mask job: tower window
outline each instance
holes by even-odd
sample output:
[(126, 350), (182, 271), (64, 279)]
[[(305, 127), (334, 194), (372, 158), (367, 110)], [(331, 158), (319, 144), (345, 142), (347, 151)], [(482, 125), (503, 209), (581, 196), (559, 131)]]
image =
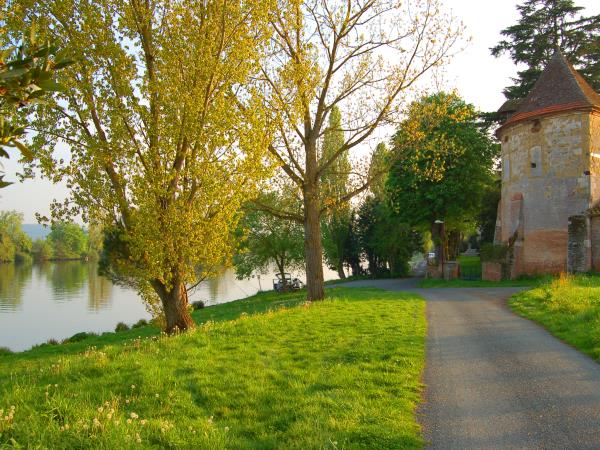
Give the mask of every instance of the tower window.
[(532, 124), (531, 132), (539, 132), (541, 128), (541, 123), (539, 119), (535, 119)]

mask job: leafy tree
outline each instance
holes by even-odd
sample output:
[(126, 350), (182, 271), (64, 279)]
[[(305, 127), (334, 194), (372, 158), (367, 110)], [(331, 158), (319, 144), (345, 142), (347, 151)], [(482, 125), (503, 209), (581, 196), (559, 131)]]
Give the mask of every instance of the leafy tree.
[(482, 207), (477, 219), (479, 229), (481, 233), (480, 240), (484, 243), (493, 243), (495, 234), (498, 206), (501, 196), (501, 180), (497, 176), (493, 183), (489, 185), (484, 195), (482, 202)]
[(359, 244), (362, 252), (367, 261), (369, 274), (374, 277), (380, 276), (385, 270), (385, 262), (381, 260), (380, 255), (377, 254), (374, 244), (375, 226), (377, 219), (377, 202), (373, 196), (368, 196), (362, 203), (358, 209), (357, 216), (357, 232)]
[(0, 262), (9, 262), (14, 261), (15, 255), (15, 247), (13, 243), (9, 237), (5, 232), (0, 235)]
[[(351, 208), (347, 202), (336, 206), (323, 215), (322, 224), (323, 246), (325, 259), (331, 269), (336, 270), (341, 279), (345, 278), (344, 265), (347, 259), (346, 254), (347, 242), (350, 237), (351, 227)], [(346, 152), (333, 162), (321, 175), (321, 186), (322, 205), (327, 205), (346, 195), (348, 191), (349, 174), (352, 169)], [(344, 145), (344, 132), (342, 128), (341, 114), (338, 106), (333, 106), (329, 118), (329, 123), (324, 133), (321, 155), (321, 159), (328, 159)]]
[[(446, 61), (460, 34), (452, 19), (442, 13), (437, 0), (394, 2), (386, 0), (311, 0), (307, 1), (281, 0), (270, 18), (274, 33), (272, 44), (272, 57), (266, 60), (262, 68), (264, 102), (279, 120), (275, 124), (276, 134), (269, 148), (287, 182), (295, 184), (302, 197), (302, 213), (260, 204), (256, 205), (279, 217), (297, 221), (304, 226), (308, 301), (324, 299), (323, 261), (321, 235), (321, 219), (324, 214), (368, 189), (369, 185), (378, 174), (370, 173), (364, 164), (354, 167), (351, 183), (344, 194), (323, 204), (323, 189), (322, 177), (339, 159), (368, 140), (379, 126), (400, 116), (399, 106), (404, 96), (426, 72)], [(347, 131), (338, 150), (327, 156), (319, 152), (319, 144), (335, 106), (345, 110), (341, 129)], [(381, 57), (383, 53), (389, 59), (384, 62)]]
[(51, 260), (53, 257), (53, 253), (52, 244), (47, 240), (38, 239), (33, 242), (31, 252), (34, 260), (40, 262)]
[(359, 210), (358, 224), (361, 247), (368, 261), (370, 275), (374, 277), (388, 276), (397, 277), (407, 275), (409, 270), (408, 262), (413, 254), (422, 247), (422, 236), (398, 217), (389, 207), (385, 198), (378, 198), (372, 195), (366, 198)]
[(525, 66), (513, 80), (514, 85), (505, 88), (504, 93), (508, 99), (524, 98), (529, 92), (556, 49), (560, 48), (570, 62), (574, 64), (596, 91), (600, 91), (600, 15), (585, 16), (580, 13), (584, 8), (576, 6), (572, 0), (527, 0), (522, 4), (517, 6), (520, 16), (517, 24), (507, 27), (501, 32), (506, 38), (491, 49), (492, 55), (497, 56), (507, 52), (516, 64), (521, 64)]
[[(476, 124), (477, 114), (473, 106), (465, 103), (457, 94), (442, 93), (425, 97), (413, 103), (393, 139), (394, 162), (387, 183), (391, 205), (402, 221), (412, 226), (430, 227), (434, 241), (448, 258), (448, 250), (456, 251), (460, 242), (458, 234), (466, 229), (474, 227), (485, 193), (494, 180), (493, 163), (499, 148)], [(449, 246), (449, 234), (453, 240)], [(441, 227), (435, 223), (444, 223)]]
[(22, 261), (28, 259), (32, 244), (30, 239), (22, 229), (23, 215), (15, 211), (2, 211), (0, 214), (0, 261)]
[(98, 260), (99, 257), (102, 250), (102, 246), (104, 238), (102, 229), (99, 225), (91, 224), (87, 231), (87, 245), (86, 254), (89, 259), (94, 260)]
[[(64, 52), (59, 51), (57, 46), (41, 39), (33, 23), (29, 28), (29, 32), (24, 34), (19, 45), (10, 45), (4, 29), (0, 33), (0, 157), (9, 158), (6, 148), (16, 147), (26, 159), (31, 159), (32, 154), (25, 144), (20, 140), (25, 134), (27, 121), (26, 114), (18, 114), (18, 112), (29, 105), (41, 102), (48, 93), (59, 90), (61, 86), (55, 82), (54, 78), (57, 71), (73, 63)], [(3, 180), (4, 175), (0, 175), (0, 188), (5, 187), (11, 183)]]
[(353, 276), (357, 276), (362, 275), (363, 271), (361, 265), (362, 255), (358, 232), (358, 224), (356, 210), (351, 210), (349, 226), (349, 231), (347, 239), (345, 241), (345, 264), (350, 267)]
[(237, 278), (250, 278), (254, 272), (265, 272), (274, 265), (281, 276), (292, 268), (301, 268), (304, 262), (303, 235), (301, 226), (297, 222), (281, 220), (261, 211), (253, 210), (248, 210), (240, 224), (240, 236), (238, 252), (233, 259)]
[[(72, 2), (15, 0), (9, 3), (10, 24), (35, 21), (79, 60), (78, 64), (60, 71), (59, 81), (66, 87), (46, 106), (36, 109), (33, 121), (37, 133), (31, 142), (39, 169), (54, 180), (63, 179), (72, 188), (70, 197), (63, 203), (53, 203), (53, 217), (64, 218), (80, 212), (85, 221), (103, 226), (109, 242), (103, 250), (103, 267), (108, 274), (137, 288), (152, 312), (164, 318), (164, 328), (169, 333), (195, 326), (188, 309), (187, 286), (213, 274), (220, 265), (229, 263), (234, 246), (230, 239), (237, 222), (239, 207), (257, 194), (261, 181), (271, 173), (265, 150), (271, 140), (264, 107), (256, 98), (250, 81), (257, 73), (259, 60), (269, 37), (267, 18), (272, 3), (255, 0), (198, 2), (194, 0), (120, 1), (105, 0)], [(54, 150), (59, 143), (66, 143), (70, 150), (69, 162), (56, 161)]]
[(346, 277), (344, 270), (344, 266), (349, 262), (350, 257), (347, 253), (348, 249), (351, 248), (349, 242), (352, 237), (352, 209), (345, 207), (341, 210), (335, 210), (323, 219), (322, 229), (323, 239), (323, 247), (325, 259), (328, 265), (332, 270), (336, 270), (341, 280)]
[(79, 259), (86, 255), (87, 247), (87, 237), (81, 226), (71, 222), (56, 222), (51, 225), (51, 231), (47, 237), (48, 242), (51, 244), (53, 258), (58, 260), (65, 259)]

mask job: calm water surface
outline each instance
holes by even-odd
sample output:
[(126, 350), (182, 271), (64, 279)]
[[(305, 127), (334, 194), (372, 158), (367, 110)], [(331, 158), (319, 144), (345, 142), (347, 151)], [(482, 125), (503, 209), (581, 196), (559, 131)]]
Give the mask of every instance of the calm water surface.
[[(104, 332), (113, 330), (117, 322), (124, 322), (130, 325), (142, 318), (150, 317), (136, 291), (113, 285), (108, 279), (97, 275), (97, 264), (75, 261), (27, 265), (0, 264), (0, 347), (7, 347), (14, 351), (21, 351), (52, 338), (60, 340), (82, 331)], [(253, 295), (261, 289), (265, 290), (272, 289), (273, 272), (247, 280), (236, 280), (233, 270), (226, 270), (220, 277), (203, 282), (191, 295), (191, 300), (202, 300), (208, 305), (223, 303)], [(325, 279), (338, 278), (335, 273), (325, 269)], [(293, 274), (304, 281), (305, 277), (301, 274)]]

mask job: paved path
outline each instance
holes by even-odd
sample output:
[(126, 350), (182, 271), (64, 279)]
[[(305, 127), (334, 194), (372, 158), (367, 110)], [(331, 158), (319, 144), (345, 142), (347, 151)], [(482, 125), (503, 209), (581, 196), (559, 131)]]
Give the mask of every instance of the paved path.
[(505, 305), (505, 299), (519, 288), (417, 289), (415, 280), (379, 280), (347, 283), (350, 287), (371, 285), (392, 290), (413, 290), (427, 298), (427, 315), (429, 326), (425, 376), (425, 400), (419, 412), (426, 440), (430, 443), (429, 448), (442, 449), (600, 449), (600, 365), (552, 336), (539, 326), (510, 312)]

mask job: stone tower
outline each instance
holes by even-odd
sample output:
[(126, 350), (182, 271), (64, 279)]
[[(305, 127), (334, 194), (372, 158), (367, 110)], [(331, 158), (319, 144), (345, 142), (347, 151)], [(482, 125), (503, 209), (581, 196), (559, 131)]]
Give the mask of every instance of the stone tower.
[(556, 52), (527, 97), (517, 105), (507, 102), (499, 112), (505, 115), (506, 120), (496, 133), (501, 142), (502, 166), (502, 187), (495, 241), (509, 244), (512, 248), (511, 276), (556, 273), (567, 270), (575, 272), (600, 268), (600, 97), (568, 62), (560, 52)]

